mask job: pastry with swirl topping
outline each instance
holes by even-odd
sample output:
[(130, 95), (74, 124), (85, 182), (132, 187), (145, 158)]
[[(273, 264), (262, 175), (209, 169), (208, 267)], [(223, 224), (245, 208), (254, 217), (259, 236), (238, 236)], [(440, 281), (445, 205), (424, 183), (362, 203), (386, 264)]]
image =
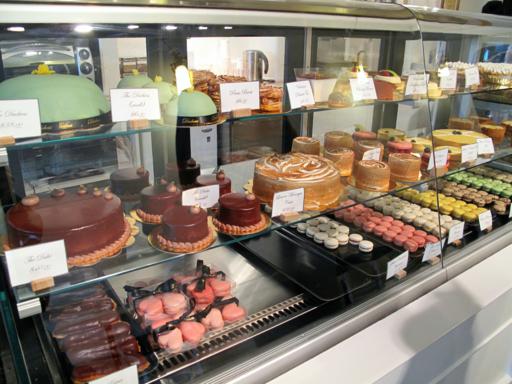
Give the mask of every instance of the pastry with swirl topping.
[(339, 173), (333, 162), (319, 156), (300, 153), (290, 153), (288, 154), (275, 154), (261, 158), (255, 164), (253, 192), (260, 201), (268, 204), (272, 203), (274, 193), (299, 188), (304, 188), (304, 209), (319, 211), (337, 206), (343, 190)]

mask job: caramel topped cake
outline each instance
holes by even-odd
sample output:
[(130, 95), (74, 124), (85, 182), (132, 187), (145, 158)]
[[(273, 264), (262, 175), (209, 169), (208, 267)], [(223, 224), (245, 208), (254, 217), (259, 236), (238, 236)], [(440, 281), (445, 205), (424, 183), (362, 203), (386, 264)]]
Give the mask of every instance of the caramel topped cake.
[(294, 138), (292, 145), (292, 152), (296, 152), (314, 155), (320, 155), (320, 143), (318, 139), (302, 136)]
[(120, 251), (130, 236), (130, 225), (125, 221), (120, 198), (109, 192), (104, 193), (97, 189), (89, 192), (85, 187), (81, 187), (77, 190), (54, 190), (50, 196), (44, 196), (31, 195), (24, 198), (7, 212), (7, 219), (9, 247), (14, 248), (64, 239), (69, 265), (88, 265), (115, 254)]
[(255, 165), (253, 191), (257, 198), (263, 203), (272, 204), (274, 193), (299, 188), (305, 188), (304, 210), (323, 210), (337, 206), (342, 190), (342, 186), (339, 173), (333, 162), (322, 157), (300, 153), (291, 153), (289, 154), (275, 154), (259, 159)]
[(374, 160), (362, 160), (355, 163), (353, 177), (355, 181), (355, 186), (358, 188), (370, 191), (386, 192), (389, 188), (390, 176), (390, 168), (386, 163)]

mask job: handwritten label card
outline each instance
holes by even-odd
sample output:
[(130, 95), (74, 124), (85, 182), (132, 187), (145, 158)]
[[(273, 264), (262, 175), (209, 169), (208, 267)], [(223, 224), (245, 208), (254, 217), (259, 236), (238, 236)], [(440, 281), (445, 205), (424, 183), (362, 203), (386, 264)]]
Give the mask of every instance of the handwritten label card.
[(68, 269), (64, 239), (57, 241), (49, 242), (10, 250), (5, 252), (11, 285), (13, 287), (29, 283), (36, 280), (62, 275), (68, 273)]
[(465, 69), (465, 87), (467, 88), (473, 85), (478, 85), (480, 84), (479, 71), (478, 67), (477, 68), (476, 66)]
[(405, 269), (407, 266), (409, 258), (409, 253), (410, 252), (406, 251), (400, 255), (393, 259), (387, 263), (387, 269), (386, 280), (391, 278), (400, 271)]
[(137, 368), (136, 364), (131, 366), (95, 380), (90, 381), (89, 384), (138, 384), (139, 382)]
[(221, 109), (222, 112), (229, 112), (242, 109), (260, 109), (259, 82), (255, 81), (255, 82), (224, 83), (220, 83)]
[(442, 150), (438, 150), (434, 151), (434, 156), (432, 156), (432, 153), (429, 159), (429, 163), (427, 169), (430, 170), (434, 167), (434, 158), (435, 156), (435, 167), (437, 168), (441, 168), (445, 167), (448, 161), (448, 149), (440, 149)]
[(143, 89), (111, 89), (110, 92), (112, 116), (112, 121), (119, 122), (137, 120), (157, 120), (161, 118), (158, 94), (158, 90), (154, 88)]
[(290, 190), (274, 193), (273, 200), (271, 217), (275, 217), (284, 213), (295, 212), (300, 212), (304, 210), (304, 188), (297, 188), (299, 189)]
[(377, 96), (373, 80), (372, 78), (361, 77), (354, 79), (350, 79), (350, 84), (354, 101), (369, 100), (373, 100), (377, 99)]
[(478, 216), (480, 228), (481, 231), (488, 229), (492, 229), (492, 215), (489, 209), (485, 211)]
[(417, 74), (413, 75), (409, 75), (406, 86), (405, 95), (426, 95), (427, 91), (428, 75), (422, 74)]
[(38, 99), (30, 99), (28, 100), (0, 100), (0, 136), (12, 136), (15, 138), (23, 138), (41, 136), (41, 125), (40, 121)]
[(287, 86), (291, 109), (299, 108), (303, 106), (314, 105), (315, 101), (311, 87), (310, 81), (298, 81), (296, 82), (291, 82), (286, 84)]
[(464, 163), (473, 161), (477, 159), (478, 155), (478, 145), (476, 144), (472, 144), (468, 145), (463, 145), (461, 148), (462, 153), (461, 154), (461, 163)]
[(450, 244), (454, 242), (463, 238), (464, 226), (464, 222), (460, 222), (450, 228), (448, 236), (448, 244)]
[(450, 90), (456, 89), (457, 85), (457, 70), (455, 69), (444, 68), (439, 71), (440, 83), (439, 87), (442, 89), (446, 89)]
[(202, 208), (206, 209), (212, 207), (218, 202), (220, 194), (219, 189), (219, 184), (203, 187), (193, 188), (182, 192), (182, 206), (193, 206), (198, 205)]
[(362, 160), (375, 160), (380, 161), (380, 157), (381, 149), (379, 148), (373, 148), (375, 149), (368, 150), (363, 153)]
[(422, 262), (425, 262), (437, 256), (441, 255), (441, 242), (437, 241), (439, 242), (433, 243), (427, 243), (425, 247), (424, 256), (423, 254)]
[(491, 138), (483, 138), (481, 139), (477, 139), (478, 150), (478, 154), (494, 154), (495, 150), (494, 149), (493, 142)]

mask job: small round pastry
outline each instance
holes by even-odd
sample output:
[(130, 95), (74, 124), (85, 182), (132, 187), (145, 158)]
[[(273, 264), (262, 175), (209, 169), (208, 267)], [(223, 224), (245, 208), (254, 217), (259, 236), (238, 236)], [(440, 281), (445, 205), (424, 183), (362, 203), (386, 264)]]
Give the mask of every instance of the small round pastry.
[(338, 232), (339, 230), (340, 234), (343, 234), (347, 235), (351, 232), (350, 231), (349, 227), (342, 225), (340, 227), (339, 225)]
[(417, 236), (413, 236), (412, 235), (411, 240), (417, 243), (419, 248), (423, 248), (425, 245), (426, 241), (426, 237)]
[(219, 196), (223, 196), (224, 194), (231, 193), (231, 179), (226, 176), (223, 170), (219, 170), (216, 174), (211, 174), (201, 175), (197, 177), (195, 182), (198, 187), (215, 185), (218, 184), (219, 186)]
[(418, 244), (414, 241), (410, 239), (407, 239), (403, 244), (404, 248), (410, 252), (412, 253), (417, 251), (418, 249)]
[(351, 234), (349, 237), (349, 243), (352, 245), (358, 245), (363, 239), (363, 237), (361, 235), (357, 234)]
[(324, 242), (324, 246), (328, 249), (333, 250), (338, 248), (339, 247), (339, 243), (337, 239), (335, 238), (327, 238)]
[(324, 149), (324, 157), (332, 161), (334, 165), (338, 170), (341, 176), (350, 176), (352, 173), (353, 164), (354, 160), (354, 152), (350, 149), (341, 147), (339, 148)]
[(227, 234), (236, 235), (252, 234), (259, 232), (265, 228), (267, 224), (265, 216), (261, 214), (259, 202), (253, 194), (237, 193), (235, 192), (222, 195), (219, 200), (219, 210), (217, 216), (212, 219), (214, 225), (219, 231)]
[(331, 228), (329, 224), (323, 223), (325, 224), (319, 224), (317, 227), (320, 232), (326, 232)]
[(393, 226), (397, 227), (402, 228), (404, 227), (404, 223), (402, 221), (398, 220), (393, 220), (392, 225)]
[(335, 238), (337, 237), (339, 233), (337, 229), (332, 229), (334, 228), (330, 229), (326, 232), (329, 238), (330, 237)]
[(330, 151), (337, 150), (342, 148), (353, 149), (353, 142), (352, 135), (346, 132), (338, 131), (330, 131), (325, 134), (324, 139), (324, 151)]
[(324, 216), (322, 216), (317, 218), (320, 225), (321, 224), (328, 224), (330, 221), (330, 219)]
[(316, 227), (308, 227), (306, 231), (307, 238), (308, 237), (312, 238), (314, 237), (317, 232), (318, 234), (318, 228)]
[(426, 241), (426, 243), (435, 243), (439, 242), (439, 239), (435, 236), (431, 235), (427, 235), (425, 239)]
[(306, 223), (299, 223), (297, 226), (297, 231), (300, 233), (305, 234), (307, 230), (308, 227)]
[(339, 245), (347, 245), (349, 241), (349, 236), (346, 234), (339, 234), (336, 239), (339, 243)]
[(359, 242), (359, 251), (363, 252), (364, 253), (369, 253), (373, 251), (374, 244), (373, 243), (373, 242), (367, 240), (363, 240)]
[(295, 152), (320, 156), (320, 140), (310, 137), (300, 136), (293, 139), (291, 152)]
[(373, 222), (366, 222), (363, 226), (363, 230), (366, 232), (373, 232), (373, 230), (377, 225)]
[(330, 237), (324, 232), (316, 232), (314, 236), (314, 240), (316, 243), (323, 244), (325, 240), (326, 240)]
[(354, 170), (353, 179), (354, 179), (356, 188), (372, 191), (386, 192), (389, 188), (390, 176), (390, 170), (388, 165), (384, 162), (372, 160), (362, 160), (356, 162)]
[(383, 235), (382, 237), (384, 241), (389, 242), (393, 242), (394, 238), (399, 234), (393, 231), (386, 231)]
[(306, 223), (309, 227), (310, 226), (314, 227), (319, 225), (320, 221), (317, 219), (310, 219), (306, 221)]
[(406, 214), (402, 216), (402, 220), (406, 223), (413, 223), (416, 217), (416, 215), (412, 213), (406, 213)]

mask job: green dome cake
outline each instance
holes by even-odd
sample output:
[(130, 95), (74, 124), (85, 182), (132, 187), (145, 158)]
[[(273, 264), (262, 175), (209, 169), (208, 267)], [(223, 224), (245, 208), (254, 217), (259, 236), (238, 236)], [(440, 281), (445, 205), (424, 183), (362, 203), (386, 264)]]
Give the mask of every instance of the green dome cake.
[[(45, 130), (44, 124), (57, 124), (59, 129), (74, 128), (89, 128), (104, 122), (104, 118), (97, 118), (110, 111), (110, 105), (100, 89), (96, 84), (84, 77), (72, 75), (56, 74), (45, 65), (40, 65), (36, 71), (29, 75), (24, 75), (6, 80), (0, 83), (0, 100), (31, 99), (38, 99), (39, 105), (41, 122)], [(90, 121), (75, 124), (71, 122), (87, 119)]]
[(181, 93), (178, 98), (178, 115), (181, 117), (199, 117), (212, 115), (217, 114), (217, 110), (215, 105), (211, 98), (207, 95), (201, 92), (197, 91), (188, 91), (186, 90)]
[(158, 92), (160, 104), (166, 104), (177, 97), (177, 91), (176, 87), (169, 83), (162, 80), (161, 76), (156, 76), (154, 82), (144, 85), (144, 88), (157, 88)]
[(134, 88), (143, 88), (153, 84), (153, 81), (149, 77), (145, 75), (141, 75), (137, 69), (132, 70), (132, 75), (124, 77), (118, 82), (117, 88), (125, 89)]

